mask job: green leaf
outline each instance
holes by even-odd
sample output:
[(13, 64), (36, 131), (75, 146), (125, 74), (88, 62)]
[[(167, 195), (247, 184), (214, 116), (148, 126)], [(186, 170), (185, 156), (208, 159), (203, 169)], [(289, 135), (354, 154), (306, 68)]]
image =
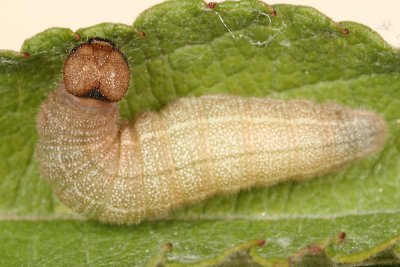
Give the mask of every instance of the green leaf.
[[(254, 0), (220, 2), (213, 10), (200, 0), (170, 0), (145, 11), (132, 26), (106, 23), (79, 30), (75, 33), (68, 29), (52, 28), (26, 40), (20, 52), (0, 51), (0, 265), (23, 266), (31, 265), (66, 266), (141, 266), (145, 265), (194, 266), (266, 266), (291, 264), (296, 266), (360, 265), (400, 263), (400, 208), (400, 76), (400, 53), (386, 43), (374, 32), (364, 26), (350, 22), (336, 23), (312, 8), (286, 5), (275, 5), (276, 17), (268, 5)], [(112, 40), (127, 57), (132, 71), (132, 83), (127, 97), (120, 103), (122, 117), (133, 120), (135, 113), (142, 110), (157, 110), (173, 100), (186, 95), (200, 95), (208, 93), (225, 93), (283, 98), (305, 98), (320, 102), (332, 101), (356, 108), (378, 111), (387, 121), (389, 128), (388, 140), (382, 152), (338, 173), (299, 183), (284, 183), (268, 188), (258, 188), (231, 196), (220, 197), (174, 212), (169, 219), (132, 226), (110, 226), (85, 220), (67, 209), (58, 201), (40, 175), (33, 157), (36, 139), (35, 116), (41, 103), (60, 80), (63, 61), (73, 46), (95, 36)], [(267, 241), (264, 247), (258, 247), (263, 239)]]

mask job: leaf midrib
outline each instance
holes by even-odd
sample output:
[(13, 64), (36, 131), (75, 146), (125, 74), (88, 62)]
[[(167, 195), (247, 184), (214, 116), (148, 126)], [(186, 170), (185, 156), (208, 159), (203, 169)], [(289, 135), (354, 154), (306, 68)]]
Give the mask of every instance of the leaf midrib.
[[(400, 209), (395, 210), (387, 210), (357, 211), (329, 214), (305, 214), (264, 216), (256, 215), (226, 215), (222, 216), (214, 215), (195, 215), (197, 216), (184, 215), (167, 218), (158, 221), (179, 221), (186, 222), (209, 221), (235, 221), (239, 220), (254, 221), (260, 221), (271, 222), (283, 220), (297, 220), (301, 219), (314, 220), (330, 220), (343, 219), (347, 217), (359, 217), (375, 215), (375, 216), (388, 215), (395, 215), (400, 214)], [(4, 214), (0, 214), (0, 222), (8, 222), (12, 221), (29, 222), (70, 221), (89, 221), (91, 220), (77, 214), (63, 214), (41, 215), (24, 215)]]

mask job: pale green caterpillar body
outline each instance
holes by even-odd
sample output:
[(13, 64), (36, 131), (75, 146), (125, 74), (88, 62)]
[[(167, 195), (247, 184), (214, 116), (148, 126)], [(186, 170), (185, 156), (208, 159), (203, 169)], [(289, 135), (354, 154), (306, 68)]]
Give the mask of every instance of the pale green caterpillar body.
[[(384, 120), (374, 112), (352, 109), (336, 104), (318, 104), (304, 100), (284, 100), (226, 95), (210, 95), (182, 98), (168, 105), (158, 112), (145, 112), (138, 115), (133, 123), (120, 122), (116, 101), (120, 98), (113, 90), (118, 90), (121, 84), (113, 81), (93, 83), (74, 91), (75, 86), (82, 84), (78, 79), (87, 79), (86, 75), (92, 76), (91, 72), (74, 74), (69, 73), (68, 59), (64, 67), (64, 79), (42, 105), (37, 119), (38, 139), (36, 154), (42, 175), (46, 178), (63, 203), (74, 210), (101, 221), (118, 224), (136, 224), (142, 221), (166, 217), (171, 210), (201, 201), (218, 194), (230, 194), (256, 186), (266, 186), (289, 180), (302, 180), (339, 170), (357, 160), (372, 154), (382, 148), (386, 135), (386, 125)], [(94, 81), (112, 77), (121, 80), (123, 62), (116, 59), (109, 64), (121, 64), (114, 69), (106, 66), (108, 72), (100, 73)], [(89, 44), (109, 48), (112, 54), (117, 50), (106, 42), (97, 40)], [(76, 58), (82, 57), (78, 52), (84, 45), (73, 52)], [(128, 88), (121, 88), (121, 98)], [(67, 74), (71, 75), (73, 82), (65, 78)], [(89, 53), (95, 54), (96, 49)]]

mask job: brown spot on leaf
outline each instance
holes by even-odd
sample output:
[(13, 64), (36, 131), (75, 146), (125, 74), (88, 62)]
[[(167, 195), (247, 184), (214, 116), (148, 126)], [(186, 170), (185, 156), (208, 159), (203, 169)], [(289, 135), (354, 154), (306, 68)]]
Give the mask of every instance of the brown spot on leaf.
[(213, 2), (209, 2), (208, 4), (207, 2), (207, 7), (211, 9), (212, 9), (216, 8), (217, 4), (218, 3)]

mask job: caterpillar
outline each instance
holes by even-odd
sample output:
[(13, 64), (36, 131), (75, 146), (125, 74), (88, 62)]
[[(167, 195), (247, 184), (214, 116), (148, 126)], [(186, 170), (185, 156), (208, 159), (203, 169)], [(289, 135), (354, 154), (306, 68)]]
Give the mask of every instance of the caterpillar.
[(199, 97), (186, 97), (169, 104), (158, 112), (144, 112), (137, 115), (134, 123), (120, 122), (117, 103), (126, 94), (130, 81), (130, 70), (126, 58), (112, 43), (102, 39), (95, 38), (74, 48), (65, 61), (62, 81), (41, 105), (37, 118), (38, 139), (36, 149), (36, 155), (41, 173), (64, 204), (77, 212), (104, 222), (116, 224), (136, 224), (142, 221), (164, 218), (171, 210), (204, 200), (214, 195), (235, 193), (240, 190), (258, 186), (266, 186), (289, 180), (302, 180), (339, 170), (357, 160), (377, 152), (384, 144), (387, 130), (385, 121), (376, 113), (364, 110), (356, 110), (334, 103), (318, 104), (305, 100), (285, 100), (227, 95), (206, 95)]

